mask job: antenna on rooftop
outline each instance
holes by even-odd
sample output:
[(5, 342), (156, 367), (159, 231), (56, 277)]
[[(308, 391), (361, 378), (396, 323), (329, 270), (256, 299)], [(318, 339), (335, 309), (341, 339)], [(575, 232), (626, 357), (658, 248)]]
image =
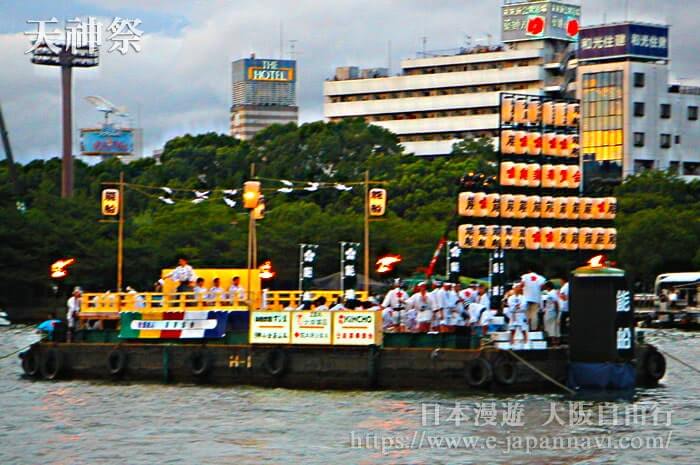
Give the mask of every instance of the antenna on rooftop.
[(284, 50), (283, 29), (283, 22), (284, 21), (280, 20), (279, 37), (280, 55), (280, 59), (284, 59)]
[(387, 45), (387, 65), (388, 73), (390, 76), (391, 72), (391, 67), (392, 63), (391, 62), (392, 46), (392, 42), (389, 38)]
[(299, 40), (293, 39), (288, 41), (289, 43), (289, 47), (290, 51), (289, 53), (290, 57), (292, 60), (296, 60), (297, 56), (301, 53), (296, 50), (296, 44)]
[(422, 53), (424, 58), (426, 56), (427, 46), (427, 41), (428, 37), (427, 36), (423, 36), (422, 39)]

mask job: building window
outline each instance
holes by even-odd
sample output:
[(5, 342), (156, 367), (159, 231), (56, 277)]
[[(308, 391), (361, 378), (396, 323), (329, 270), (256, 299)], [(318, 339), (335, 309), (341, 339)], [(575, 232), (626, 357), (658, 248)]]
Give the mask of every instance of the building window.
[(645, 77), (644, 73), (636, 72), (633, 74), (634, 87), (638, 87), (641, 88), (645, 86)]
[(689, 106), (688, 109), (688, 120), (694, 121), (698, 120), (698, 107), (696, 106)]
[(641, 132), (635, 132), (633, 136), (634, 146), (637, 147), (643, 147), (645, 143), (645, 133)]
[(660, 147), (666, 149), (670, 148), (671, 146), (671, 135), (669, 134), (661, 134), (660, 137)]
[(669, 104), (661, 104), (660, 107), (660, 117), (663, 119), (669, 119), (671, 116), (671, 105)]
[(633, 113), (635, 117), (643, 117), (645, 114), (645, 103), (643, 102), (634, 102), (634, 106)]
[(679, 162), (677, 161), (671, 161), (669, 164), (669, 166), (668, 171), (674, 174), (678, 174), (679, 172)]
[(681, 142), (681, 136), (679, 135), (675, 135), (674, 138), (674, 143), (676, 144), (680, 144)]
[(696, 176), (700, 175), (700, 163), (694, 162), (684, 162), (683, 165), (683, 175), (687, 175)]
[(610, 71), (608, 72), (584, 73), (581, 80), (583, 85), (581, 105), (582, 117), (582, 153), (587, 154), (596, 162), (622, 161), (624, 140), (623, 129), (623, 102), (622, 97), (623, 71)]
[(634, 173), (640, 173), (645, 171), (652, 170), (654, 167), (654, 161), (652, 160), (641, 160), (638, 159), (634, 160)]

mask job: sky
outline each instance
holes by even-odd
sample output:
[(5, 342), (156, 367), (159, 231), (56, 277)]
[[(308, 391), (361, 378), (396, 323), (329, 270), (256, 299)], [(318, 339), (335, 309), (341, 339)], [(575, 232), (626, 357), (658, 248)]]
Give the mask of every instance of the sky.
[[(228, 132), (231, 97), (231, 61), (254, 53), (260, 58), (280, 58), (280, 28), (285, 58), (289, 58), (293, 50), (298, 62), (297, 96), (301, 123), (323, 119), (323, 81), (333, 75), (336, 66), (385, 67), (390, 63), (392, 74), (400, 72), (400, 59), (415, 57), (425, 36), (427, 50), (456, 48), (464, 45), (466, 36), (485, 44), (490, 33), (495, 43), (500, 37), (500, 0), (255, 0), (74, 0), (30, 1), (0, 0), (0, 100), (16, 161), (25, 163), (33, 159), (60, 156), (61, 140), (60, 70), (53, 67), (32, 65), (27, 53), (33, 36), (24, 34), (37, 29), (26, 21), (94, 16), (106, 26), (116, 17), (141, 20), (140, 53), (131, 49), (124, 55), (103, 48), (98, 68), (73, 70), (74, 147), (78, 149), (77, 127), (94, 127), (102, 117), (84, 98), (91, 95), (103, 96), (118, 106), (127, 106), (132, 122), (144, 128), (144, 155), (149, 155), (171, 138), (185, 133)], [(583, 25), (628, 19), (670, 23), (671, 74), (685, 83), (700, 82), (699, 36), (695, 30), (700, 9), (699, 0), (581, 0)], [(104, 35), (102, 45), (110, 46)]]

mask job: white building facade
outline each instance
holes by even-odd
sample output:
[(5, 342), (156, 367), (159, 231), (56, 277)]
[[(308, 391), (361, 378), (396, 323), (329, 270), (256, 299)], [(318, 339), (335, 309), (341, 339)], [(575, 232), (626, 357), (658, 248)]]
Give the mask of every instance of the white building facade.
[[(503, 46), (479, 46), (454, 52), (403, 60), (401, 64), (402, 72), (399, 76), (364, 78), (351, 67), (338, 68), (334, 78), (324, 83), (324, 115), (327, 121), (336, 121), (344, 118), (359, 117), (394, 132), (407, 152), (422, 156), (449, 155), (454, 143), (473, 137), (497, 138), (499, 125), (499, 96), (502, 91), (539, 95), (559, 96), (574, 91), (575, 73), (570, 67), (576, 51), (573, 42), (578, 34), (579, 6), (550, 1), (528, 2), (505, 2), (502, 10)], [(541, 30), (533, 28), (533, 18), (541, 18)]]

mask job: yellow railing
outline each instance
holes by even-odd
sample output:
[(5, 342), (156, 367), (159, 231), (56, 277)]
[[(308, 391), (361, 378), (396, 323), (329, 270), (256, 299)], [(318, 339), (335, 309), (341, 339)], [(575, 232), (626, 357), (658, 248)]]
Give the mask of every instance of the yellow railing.
[[(84, 293), (82, 297), (80, 315), (80, 319), (116, 319), (120, 311), (156, 312), (173, 311), (214, 310), (240, 311), (250, 308), (257, 310), (282, 310), (286, 308), (295, 308), (301, 305), (303, 291), (263, 291), (262, 295), (253, 293), (251, 302), (238, 296), (230, 297), (226, 295), (207, 296), (206, 294), (189, 292), (167, 294), (163, 293), (144, 292), (140, 293)], [(335, 301), (344, 294), (340, 290), (312, 292), (313, 298), (325, 297), (328, 306), (332, 306)], [(361, 300), (366, 299), (367, 293), (358, 291), (355, 296)]]

